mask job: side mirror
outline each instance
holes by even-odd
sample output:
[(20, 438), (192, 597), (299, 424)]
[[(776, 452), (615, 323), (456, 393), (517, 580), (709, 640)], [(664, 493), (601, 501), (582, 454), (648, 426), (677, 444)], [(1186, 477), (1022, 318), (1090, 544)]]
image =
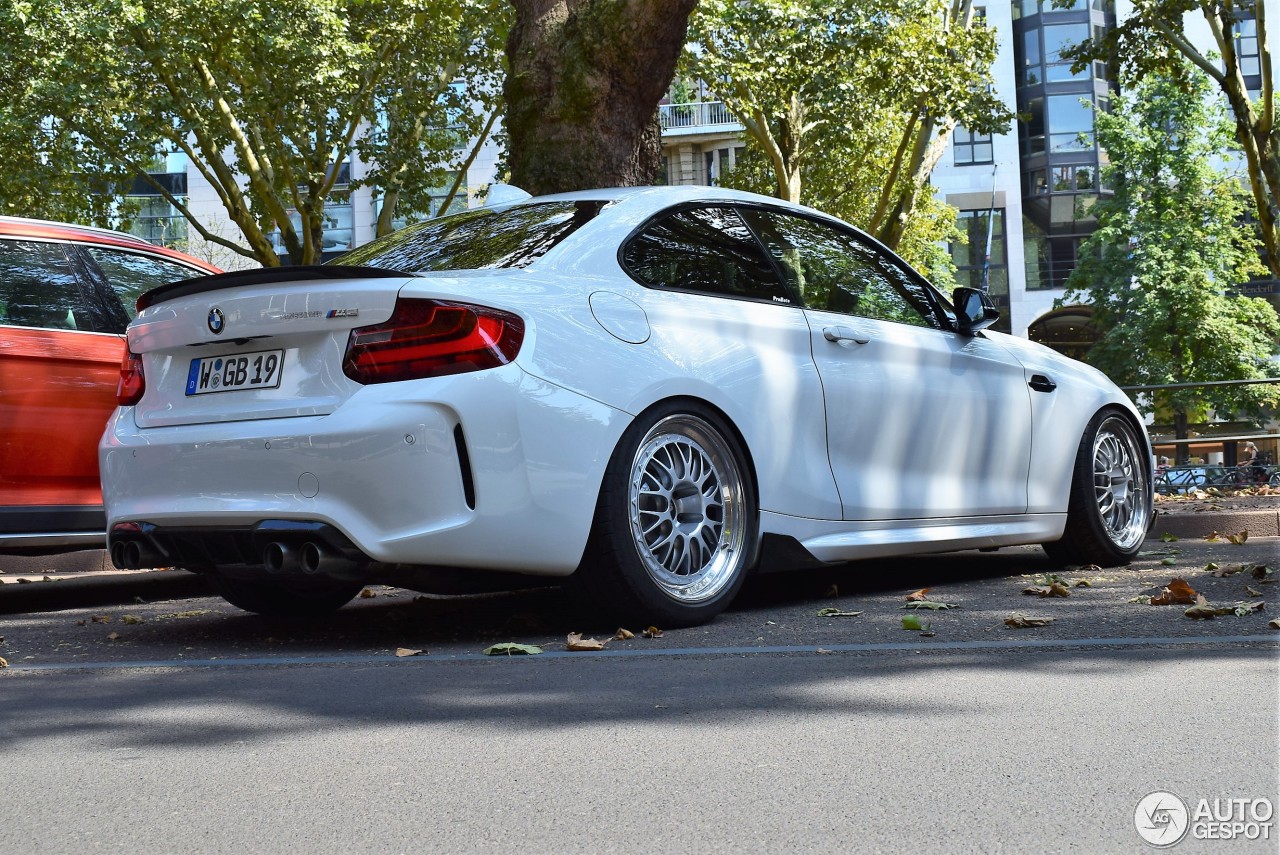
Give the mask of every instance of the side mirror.
[(956, 310), (958, 333), (971, 335), (990, 326), (1000, 318), (1000, 313), (986, 292), (972, 287), (957, 287), (953, 292), (953, 303)]

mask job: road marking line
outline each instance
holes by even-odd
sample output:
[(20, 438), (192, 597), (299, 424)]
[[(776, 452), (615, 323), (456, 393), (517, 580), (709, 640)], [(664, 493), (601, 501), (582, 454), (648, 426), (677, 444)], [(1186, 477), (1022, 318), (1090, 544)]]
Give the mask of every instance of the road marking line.
[(1079, 649), (1106, 647), (1209, 646), (1255, 644), (1280, 650), (1280, 638), (1274, 635), (1144, 638), (1025, 639), (1021, 640), (929, 643), (905, 642), (854, 644), (716, 647), (700, 648), (617, 649), (592, 652), (549, 651), (533, 656), (488, 656), (478, 653), (443, 654), (396, 658), (393, 653), (370, 655), (220, 659), (160, 660), (129, 662), (66, 662), (42, 664), (9, 664), (8, 672), (82, 670), (175, 669), (218, 667), (264, 667), (310, 665), (400, 665), (509, 659), (532, 660), (571, 658), (580, 659), (685, 656), (815, 654), (820, 650), (831, 653), (965, 651), (976, 651), (1056, 648)]

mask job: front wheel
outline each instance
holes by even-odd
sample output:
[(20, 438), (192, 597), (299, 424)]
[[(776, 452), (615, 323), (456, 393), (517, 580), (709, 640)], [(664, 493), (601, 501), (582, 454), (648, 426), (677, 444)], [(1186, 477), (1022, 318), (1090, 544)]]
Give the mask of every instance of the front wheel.
[(325, 580), (291, 582), (271, 580), (254, 580), (228, 577), (221, 574), (212, 574), (211, 579), (216, 592), (234, 606), (244, 610), (271, 617), (311, 617), (332, 613), (353, 599), (363, 587), (362, 583)]
[(745, 458), (722, 419), (699, 405), (687, 403), (666, 405), (639, 418), (623, 436), (606, 469), (592, 531), (582, 565), (575, 574), (576, 584), (597, 608), (622, 619), (673, 627), (704, 623), (726, 607), (740, 589), (755, 558), (758, 524), (757, 500)]
[(1084, 434), (1077, 452), (1069, 500), (1066, 527), (1061, 541), (1043, 544), (1050, 558), (1067, 563), (1092, 563), (1104, 566), (1126, 565), (1138, 552), (1145, 537), (1151, 517), (1152, 502), (1146, 457), (1136, 431), (1130, 421), (1115, 411), (1104, 410), (1091, 421)]

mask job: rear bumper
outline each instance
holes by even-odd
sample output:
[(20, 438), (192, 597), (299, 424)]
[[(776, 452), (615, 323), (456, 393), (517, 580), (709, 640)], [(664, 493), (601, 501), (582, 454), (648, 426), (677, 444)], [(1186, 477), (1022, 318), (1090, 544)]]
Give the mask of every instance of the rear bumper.
[(473, 567), (553, 576), (571, 574), (582, 557), (605, 465), (630, 416), (531, 376), (513, 364), (493, 371), (363, 387), (329, 415), (138, 429), (129, 408), (119, 410), (108, 424), (99, 452), (109, 531), (122, 523), (142, 522), (164, 529), (230, 528), (248, 531), (263, 520), (292, 520), (329, 525), (372, 562)]

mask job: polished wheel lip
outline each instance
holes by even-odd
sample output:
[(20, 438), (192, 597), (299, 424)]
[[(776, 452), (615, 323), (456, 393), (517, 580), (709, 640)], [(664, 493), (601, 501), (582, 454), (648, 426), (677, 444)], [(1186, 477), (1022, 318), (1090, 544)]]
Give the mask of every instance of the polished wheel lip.
[(1150, 505), (1147, 500), (1144, 473), (1139, 446), (1132, 428), (1119, 417), (1111, 417), (1100, 425), (1093, 442), (1092, 465), (1094, 499), (1102, 526), (1109, 540), (1119, 549), (1129, 550), (1140, 544), (1146, 535)]
[(673, 415), (656, 422), (646, 433), (633, 457), (628, 486), (628, 513), (633, 545), (650, 580), (671, 599), (688, 606), (714, 599), (734, 582), (745, 560), (746, 501), (742, 473), (730, 446), (715, 428), (701, 418), (690, 415)]

